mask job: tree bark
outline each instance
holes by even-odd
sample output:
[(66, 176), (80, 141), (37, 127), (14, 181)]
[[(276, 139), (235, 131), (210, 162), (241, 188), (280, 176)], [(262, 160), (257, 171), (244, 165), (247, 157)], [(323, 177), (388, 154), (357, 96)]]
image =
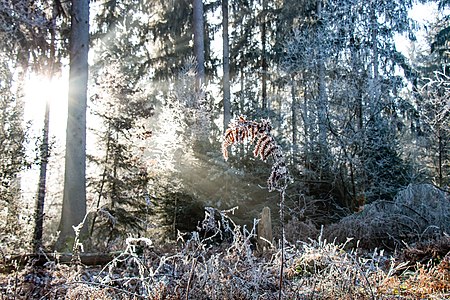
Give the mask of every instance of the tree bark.
[(69, 96), (68, 97), (68, 111), (66, 145), (65, 170), (63, 204), (60, 224), (59, 226), (60, 234), (56, 246), (58, 250), (65, 249), (72, 246), (75, 235), (73, 227), (79, 225), (83, 220), (86, 214), (86, 122), (87, 94), (88, 70), (89, 30), (89, 0), (72, 0), (71, 26), (70, 47)]
[(222, 0), (222, 8), (223, 18), (222, 22), (223, 30), (223, 98), (224, 120), (224, 132), (225, 132), (231, 119), (230, 81), (230, 75), (229, 52), (229, 45), (228, 22), (228, 0)]
[(262, 50), (261, 57), (261, 65), (262, 83), (261, 87), (262, 99), (262, 111), (264, 112), (268, 109), (267, 96), (267, 75), (268, 71), (267, 54), (266, 44), (267, 26), (266, 21), (267, 5), (266, 0), (263, 0), (262, 6), (261, 23), (261, 52)]
[[(311, 151), (312, 139), (313, 135), (310, 134), (312, 125), (310, 115), (311, 112), (309, 102), (310, 104), (310, 97), (308, 96), (309, 92), (306, 84), (303, 84), (303, 94), (302, 111), (303, 133), (304, 145), (302, 150), (304, 154), (304, 164), (307, 169), (311, 169)], [(308, 75), (304, 73), (301, 74), (303, 81), (301, 82), (306, 83), (308, 79), (307, 77)], [(307, 171), (307, 178), (310, 179), (311, 173)]]
[(196, 82), (197, 90), (200, 90), (201, 86), (205, 83), (205, 70), (204, 63), (205, 65), (204, 44), (204, 33), (203, 10), (203, 4), (202, 0), (193, 0), (193, 21), (194, 43), (194, 54), (197, 61), (197, 73)]
[(294, 164), (296, 163), (297, 147), (297, 137), (298, 133), (297, 122), (297, 115), (298, 103), (296, 93), (297, 93), (295, 84), (296, 86), (295, 76), (293, 73), (291, 76), (291, 97), (292, 101), (291, 108), (292, 138), (292, 163)]
[(441, 129), (438, 129), (437, 135), (438, 139), (438, 185), (439, 187), (443, 187), (444, 180), (443, 169), (443, 161), (444, 161), (443, 157), (445, 153), (444, 150), (445, 146), (444, 148), (443, 138), (441, 133)]
[(378, 22), (375, 9), (375, 4), (373, 1), (371, 5), (372, 7), (371, 16), (370, 16), (372, 29), (371, 33), (372, 51), (372, 80), (370, 90), (372, 97), (369, 106), (371, 110), (370, 112), (372, 117), (375, 118), (377, 114), (377, 109), (379, 105), (380, 97), (380, 90), (379, 69), (378, 71), (379, 65), (379, 61), (378, 38)]
[(35, 211), (35, 224), (33, 242), (33, 250), (37, 253), (42, 246), (43, 227), (44, 211), (44, 207), (46, 191), (46, 185), (47, 169), (49, 153), (49, 122), (50, 104), (48, 100), (45, 107), (44, 123), (44, 127), (42, 131), (42, 143), (40, 147), (40, 170), (38, 188), (36, 204)]
[[(322, 49), (318, 49), (318, 110), (318, 116), (319, 138), (319, 143), (321, 159), (324, 163), (322, 165), (326, 166), (327, 162), (326, 161), (328, 156), (327, 137), (327, 107), (328, 105), (326, 87), (325, 69), (324, 54)], [(320, 21), (322, 13), (322, 0), (317, 0), (317, 10), (318, 24), (320, 24)], [(317, 30), (319, 35), (319, 30), (324, 30), (322, 26), (318, 25)]]

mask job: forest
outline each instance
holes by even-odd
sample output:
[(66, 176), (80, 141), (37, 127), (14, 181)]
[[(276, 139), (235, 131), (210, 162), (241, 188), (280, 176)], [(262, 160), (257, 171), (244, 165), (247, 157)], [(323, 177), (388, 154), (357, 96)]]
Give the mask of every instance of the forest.
[(0, 0), (0, 296), (9, 299), (450, 299), (450, 0)]

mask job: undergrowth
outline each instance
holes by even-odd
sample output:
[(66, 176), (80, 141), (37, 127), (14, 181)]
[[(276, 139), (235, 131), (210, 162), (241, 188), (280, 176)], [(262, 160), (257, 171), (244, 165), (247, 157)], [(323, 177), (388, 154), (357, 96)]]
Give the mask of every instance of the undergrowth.
[[(17, 266), (5, 266), (6, 274), (0, 277), (0, 299), (243, 299), (450, 299), (450, 238), (448, 234), (448, 211), (447, 198), (425, 186), (411, 187), (400, 193), (393, 203), (376, 203), (366, 206), (361, 213), (350, 216), (320, 232), (318, 238), (300, 242), (296, 238), (290, 242), (285, 238), (284, 215), (284, 194), (290, 178), (282, 151), (271, 134), (270, 122), (263, 120), (258, 123), (240, 117), (231, 123), (226, 132), (222, 147), (224, 158), (228, 158), (228, 147), (243, 142), (256, 142), (253, 155), (262, 159), (272, 158), (272, 171), (267, 181), (268, 190), (280, 192), (280, 206), (281, 236), (279, 244), (264, 252), (255, 251), (257, 219), (250, 228), (236, 224), (230, 216), (235, 210), (220, 211), (210, 207), (205, 208), (205, 217), (196, 230), (187, 235), (179, 232), (176, 246), (170, 250), (157, 248), (149, 237), (128, 237), (125, 241), (125, 247), (107, 265), (94, 267), (83, 265), (78, 252), (84, 248), (77, 241), (71, 264), (67, 265), (49, 260), (40, 267), (32, 262), (23, 269)], [(397, 245), (412, 233), (420, 237), (419, 242), (435, 237), (435, 243), (415, 247), (410, 245), (401, 253), (388, 254), (376, 248), (370, 252), (359, 247), (359, 242), (348, 238), (343, 242), (327, 240), (324, 236), (338, 238), (354, 236), (368, 245), (370, 237), (378, 239), (383, 231), (390, 235)], [(313, 224), (290, 222), (287, 227), (288, 231), (299, 231), (301, 227), (313, 233)], [(423, 205), (423, 199), (431, 199), (427, 203)], [(387, 224), (384, 228), (378, 224)]]
[[(162, 251), (147, 238), (127, 238), (125, 247), (117, 257), (103, 267), (90, 267), (79, 264), (67, 265), (49, 261), (41, 267), (30, 265), (20, 270), (13, 271), (1, 278), (1, 299), (278, 299), (280, 273), (281, 253), (276, 247), (271, 252), (259, 253), (254, 250), (256, 220), (251, 228), (241, 227), (233, 222), (229, 215), (234, 211), (219, 211), (213, 208), (207, 208), (205, 218), (196, 231), (187, 236), (180, 233), (177, 248), (170, 252)], [(433, 261), (423, 262), (413, 266), (406, 261), (400, 261), (378, 249), (368, 253), (357, 247), (349, 247), (349, 243), (328, 242), (320, 235), (317, 239), (306, 242), (286, 243), (284, 249), (285, 273), (283, 277), (283, 298), (291, 299), (445, 299), (450, 297), (450, 254)]]

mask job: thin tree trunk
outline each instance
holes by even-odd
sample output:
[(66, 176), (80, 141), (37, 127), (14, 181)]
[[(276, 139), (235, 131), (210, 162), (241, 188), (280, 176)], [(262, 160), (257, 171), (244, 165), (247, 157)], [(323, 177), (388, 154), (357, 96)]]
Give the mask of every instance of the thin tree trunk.
[(268, 106), (267, 101), (267, 75), (268, 71), (267, 54), (266, 44), (267, 26), (266, 21), (267, 5), (266, 0), (263, 0), (262, 8), (261, 21), (261, 43), (262, 47), (261, 60), (262, 83), (261, 87), (262, 107), (263, 112), (267, 110)]
[(46, 192), (46, 180), (47, 168), (49, 153), (49, 121), (50, 105), (48, 100), (45, 107), (44, 123), (44, 127), (42, 133), (42, 143), (40, 147), (40, 173), (39, 178), (37, 198), (35, 210), (35, 226), (34, 231), (33, 246), (34, 252), (38, 253), (42, 245), (43, 227), (44, 211), (44, 207)]
[[(245, 105), (245, 98), (246, 100), (245, 93), (245, 82), (244, 65), (243, 61), (240, 61), (239, 63), (240, 79), (240, 110), (241, 112), (245, 112), (244, 108), (249, 106), (250, 105)], [(242, 37), (244, 33), (243, 29), (243, 26), (240, 26), (240, 34)], [(254, 108), (250, 106), (250, 110)], [(249, 114), (249, 112), (246, 113)]]
[(200, 90), (201, 86), (205, 83), (205, 68), (204, 63), (205, 65), (204, 42), (204, 32), (203, 9), (203, 4), (202, 0), (193, 0), (193, 21), (194, 43), (194, 54), (197, 61), (197, 75), (196, 80), (197, 90)]
[(110, 157), (111, 139), (110, 131), (111, 133), (111, 126), (109, 126), (108, 129), (108, 134), (106, 146), (105, 161), (104, 165), (105, 165), (100, 185), (99, 194), (97, 199), (96, 208), (97, 213), (94, 214), (91, 225), (90, 233), (90, 237), (92, 237), (94, 230), (97, 217), (98, 209), (100, 208), (101, 200), (103, 196), (103, 193), (104, 187), (106, 183), (107, 169), (107, 165), (109, 161)]
[(357, 152), (361, 151), (361, 143), (363, 143), (364, 137), (364, 118), (363, 95), (363, 90), (364, 86), (362, 76), (359, 70), (358, 63), (360, 59), (359, 50), (359, 45), (352, 39), (350, 49), (353, 74), (355, 77), (356, 91), (354, 107), (355, 111), (354, 111), (356, 118), (356, 136), (359, 137), (355, 142), (353, 151), (351, 151), (349, 160), (352, 197), (353, 201), (352, 206), (353, 209), (358, 208), (359, 199), (363, 199), (365, 193), (364, 189), (365, 183), (364, 172), (355, 166), (354, 159), (358, 159), (361, 166), (365, 163), (360, 161), (362, 158), (358, 156)]
[[(310, 161), (310, 157), (312, 140), (312, 135), (310, 135), (311, 130), (310, 129), (311, 123), (310, 125), (309, 111), (310, 113), (308, 102), (308, 92), (307, 87), (305, 84), (303, 87), (303, 91), (304, 99), (302, 107), (302, 116), (304, 135), (304, 145), (303, 149), (304, 157), (304, 164), (307, 169), (311, 169)], [(305, 83), (307, 82), (306, 75), (302, 74)], [(310, 179), (310, 172), (307, 172), (307, 178)]]
[[(47, 102), (46, 100), (44, 119), (44, 125), (42, 133), (42, 143), (40, 147), (40, 171), (36, 204), (35, 211), (35, 224), (33, 242), (33, 249), (35, 253), (39, 252), (42, 246), (44, 210), (46, 191), (47, 168), (49, 155), (49, 119), (50, 111), (51, 91), (49, 91)], [(54, 76), (55, 70), (54, 66), (55, 62), (55, 20), (56, 16), (54, 11), (52, 23), (52, 27), (50, 30), (51, 37), (50, 46), (48, 78), (51, 81)]]
[(222, 0), (222, 8), (223, 18), (222, 22), (223, 30), (223, 98), (224, 120), (224, 132), (225, 132), (229, 123), (231, 119), (230, 86), (230, 76), (229, 53), (229, 45), (228, 22), (228, 0)]
[(354, 173), (354, 166), (352, 162), (350, 161), (349, 165), (350, 173), (351, 184), (352, 192), (353, 203), (350, 204), (352, 205), (347, 205), (347, 206), (352, 208), (353, 209), (357, 206), (358, 200), (358, 198), (356, 190), (356, 183)]
[(355, 106), (356, 124), (356, 128), (358, 133), (362, 132), (363, 126), (363, 95), (362, 90), (363, 86), (360, 72), (358, 66), (358, 47), (352, 39), (350, 50), (351, 60), (352, 66), (353, 76), (355, 76), (355, 82), (356, 88), (355, 103), (354, 108)]
[(320, 148), (321, 154), (326, 154), (327, 152), (327, 102), (326, 86), (325, 75), (325, 68), (323, 58), (320, 58), (318, 63), (319, 65), (319, 96), (318, 111), (319, 133), (319, 138)]
[[(117, 186), (118, 176), (118, 169), (119, 159), (118, 154), (116, 149), (113, 154), (113, 163), (112, 178), (113, 180), (111, 186), (111, 191), (110, 200), (111, 198), (110, 206), (110, 210), (113, 212), (115, 208), (118, 197), (119, 199), (119, 194)], [(108, 246), (113, 239), (114, 235), (114, 228), (111, 228), (109, 234), (108, 241), (107, 239), (107, 244)], [(118, 145), (119, 143), (119, 134), (117, 131), (115, 134), (115, 141)]]
[[(321, 159), (324, 162), (322, 166), (326, 167), (326, 160), (328, 156), (327, 137), (327, 98), (325, 72), (325, 66), (323, 50), (318, 48), (318, 94), (318, 116), (319, 138), (319, 143)], [(322, 9), (321, 0), (318, 0), (317, 5), (317, 16), (319, 20), (321, 17), (321, 13)], [(324, 29), (319, 26), (317, 28), (317, 33), (321, 35), (320, 31)]]
[(371, 17), (372, 29), (371, 37), (372, 47), (372, 80), (371, 84), (372, 84), (371, 88), (372, 98), (369, 107), (371, 108), (371, 112), (372, 118), (376, 116), (377, 107), (379, 106), (380, 95), (379, 74), (379, 69), (378, 71), (379, 64), (378, 51), (379, 53), (377, 40), (378, 34), (378, 22), (374, 6), (375, 5), (373, 2), (372, 7)]
[(295, 165), (296, 162), (297, 142), (298, 129), (297, 128), (297, 105), (298, 107), (297, 101), (295, 83), (295, 76), (291, 74), (291, 97), (292, 101), (291, 108), (292, 138), (292, 147), (293, 151), (292, 156), (292, 161)]
[(438, 181), (439, 187), (443, 187), (443, 181), (444, 183), (443, 176), (443, 151), (444, 153), (443, 139), (441, 134), (441, 130), (439, 128), (438, 133), (438, 176), (439, 180)]

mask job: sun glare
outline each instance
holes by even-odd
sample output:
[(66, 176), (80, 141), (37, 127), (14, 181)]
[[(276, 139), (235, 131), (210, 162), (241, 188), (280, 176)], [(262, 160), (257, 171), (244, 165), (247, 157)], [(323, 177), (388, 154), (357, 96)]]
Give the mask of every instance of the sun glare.
[(24, 97), (25, 101), (24, 114), (25, 120), (32, 122), (33, 126), (41, 128), (43, 124), (46, 103), (49, 103), (50, 107), (50, 117), (51, 131), (53, 127), (56, 130), (64, 129), (65, 125), (65, 121), (67, 114), (67, 107), (68, 81), (62, 77), (57, 77), (50, 80), (48, 77), (34, 74), (31, 73), (24, 84)]

